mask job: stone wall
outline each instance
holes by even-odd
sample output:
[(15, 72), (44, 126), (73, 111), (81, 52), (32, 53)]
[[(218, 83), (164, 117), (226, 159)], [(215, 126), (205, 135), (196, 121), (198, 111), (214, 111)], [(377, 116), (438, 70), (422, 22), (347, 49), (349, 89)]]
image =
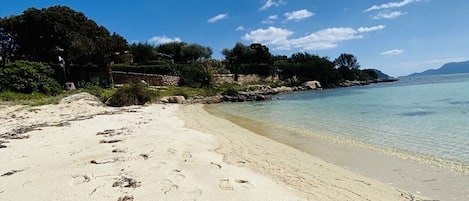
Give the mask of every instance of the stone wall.
[[(113, 71), (113, 78), (115, 84), (123, 84), (133, 82), (138, 82), (142, 80), (146, 81), (149, 85), (154, 86), (177, 86), (180, 80), (180, 76), (174, 76), (153, 74), (135, 73), (129, 72)], [(215, 77), (215, 81), (217, 84), (228, 83), (233, 83), (244, 84), (264, 81), (268, 82), (279, 81), (278, 75), (266, 76), (261, 76), (253, 74), (245, 75), (238, 75), (237, 78), (235, 74), (216, 74)]]
[(280, 81), (278, 75), (266, 76), (261, 76), (253, 74), (243, 75), (245, 74), (239, 74), (236, 78), (236, 74), (218, 74), (214, 77), (216, 77), (215, 82), (219, 84), (226, 83), (236, 83), (243, 84), (263, 81), (270, 82)]
[(149, 85), (154, 86), (177, 86), (181, 77), (177, 76), (161, 75), (153, 74), (135, 73), (129, 72), (113, 71), (113, 79), (115, 84), (123, 84), (133, 82), (138, 82), (142, 80), (146, 81)]

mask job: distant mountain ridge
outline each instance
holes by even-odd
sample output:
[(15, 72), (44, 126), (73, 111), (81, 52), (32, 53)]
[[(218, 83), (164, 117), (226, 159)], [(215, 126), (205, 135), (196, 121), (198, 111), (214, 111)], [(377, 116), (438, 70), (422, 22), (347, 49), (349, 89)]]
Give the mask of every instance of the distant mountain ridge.
[(437, 69), (432, 69), (424, 71), (420, 73), (414, 73), (407, 76), (409, 77), (422, 76), (439, 75), (450, 74), (469, 73), (469, 61), (466, 61), (462, 62), (453, 62), (445, 64), (441, 67)]

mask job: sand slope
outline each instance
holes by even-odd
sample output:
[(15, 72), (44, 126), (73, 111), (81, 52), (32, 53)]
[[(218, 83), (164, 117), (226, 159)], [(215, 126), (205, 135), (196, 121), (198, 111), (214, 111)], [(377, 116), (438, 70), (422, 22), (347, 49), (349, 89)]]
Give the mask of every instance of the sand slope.
[(10, 134), (18, 128), (34, 127), (34, 130), (20, 134), (29, 138), (23, 139), (3, 139), (7, 148), (0, 148), (0, 200), (133, 200), (306, 200), (294, 190), (268, 177), (250, 170), (223, 162), (223, 156), (213, 151), (219, 145), (213, 135), (186, 128), (184, 122), (176, 116), (179, 106), (154, 105), (146, 107), (134, 107), (119, 109), (107, 108), (88, 100), (81, 99), (56, 105), (43, 106), (34, 108), (18, 106), (1, 106), (0, 113), (1, 135)]

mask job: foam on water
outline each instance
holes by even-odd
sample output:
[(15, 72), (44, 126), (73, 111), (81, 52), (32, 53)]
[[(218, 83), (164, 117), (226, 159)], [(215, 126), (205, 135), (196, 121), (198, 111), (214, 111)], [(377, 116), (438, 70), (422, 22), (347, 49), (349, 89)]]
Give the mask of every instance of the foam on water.
[(405, 158), (409, 158), (459, 172), (469, 173), (469, 90), (469, 75), (462, 75), (442, 76), (418, 78), (407, 78), (395, 83), (380, 84), (363, 87), (357, 87), (295, 93), (278, 95), (274, 101), (234, 104), (223, 104), (217, 107), (222, 111), (241, 116), (262, 121), (269, 124), (275, 124), (309, 133), (321, 133), (322, 137), (334, 139), (338, 141), (392, 154)]

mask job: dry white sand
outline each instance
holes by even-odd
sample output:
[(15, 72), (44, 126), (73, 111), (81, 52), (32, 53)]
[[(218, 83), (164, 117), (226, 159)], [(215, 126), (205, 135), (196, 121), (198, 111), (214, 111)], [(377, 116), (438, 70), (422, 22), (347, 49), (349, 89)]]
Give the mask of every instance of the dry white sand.
[(347, 171), (292, 148), (250, 132), (227, 121), (208, 114), (200, 105), (181, 106), (175, 105), (153, 105), (144, 107), (110, 108), (102, 106), (94, 99), (82, 94), (67, 99), (56, 105), (33, 107), (0, 105), (0, 139), (7, 148), (0, 148), (0, 200), (184, 200), (411, 200), (411, 195), (392, 187)]

